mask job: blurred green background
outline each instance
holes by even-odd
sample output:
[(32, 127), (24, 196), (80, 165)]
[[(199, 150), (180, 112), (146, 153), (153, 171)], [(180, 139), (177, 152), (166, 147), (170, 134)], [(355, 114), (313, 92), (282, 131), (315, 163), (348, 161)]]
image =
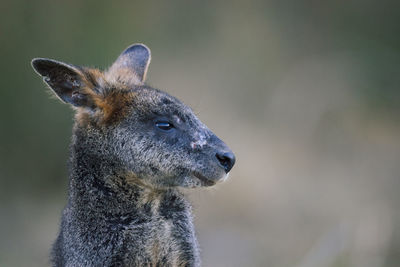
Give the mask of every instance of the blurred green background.
[(143, 42), (151, 48), (153, 58), (148, 77), (149, 84), (175, 95), (194, 108), (199, 117), (236, 152), (238, 160), (228, 182), (211, 189), (190, 192), (195, 212), (195, 222), (201, 247), (204, 266), (341, 267), (361, 267), (400, 266), (400, 87), (400, 1), (345, 0), (327, 1), (256, 1), (119, 1), (1, 0), (0, 5), (0, 102), (0, 266), (48, 266), (48, 252), (57, 232), (61, 211), (66, 199), (68, 146), (70, 139), (73, 111), (50, 97), (43, 83), (29, 65), (33, 57), (48, 57), (71, 63), (105, 68), (110, 65), (123, 49), (134, 42)]

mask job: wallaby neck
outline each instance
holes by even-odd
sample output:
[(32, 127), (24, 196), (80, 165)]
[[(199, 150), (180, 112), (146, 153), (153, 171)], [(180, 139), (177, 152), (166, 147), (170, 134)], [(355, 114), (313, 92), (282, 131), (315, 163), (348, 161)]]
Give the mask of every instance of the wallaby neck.
[[(128, 266), (200, 266), (198, 246), (191, 217), (191, 206), (177, 189), (157, 190), (134, 183), (128, 183), (126, 178), (115, 172), (109, 160), (97, 156), (73, 144), (71, 151), (69, 197), (67, 207), (64, 209), (61, 232), (53, 248), (53, 262), (63, 262), (67, 259), (78, 266), (83, 263), (93, 262), (95, 266), (115, 266), (116, 263)], [(103, 254), (92, 254), (100, 248), (108, 253)], [(76, 251), (86, 251), (84, 258)], [(63, 240), (70, 240), (69, 244)]]
[(190, 206), (181, 193), (176, 189), (156, 189), (141, 183), (140, 179), (133, 180), (130, 175), (118, 170), (123, 170), (123, 166), (118, 166), (119, 163), (96, 153), (91, 147), (87, 145), (87, 141), (79, 136), (77, 136), (71, 146), (69, 194), (69, 204), (80, 208), (85, 207), (86, 211), (104, 213), (108, 215), (117, 215), (128, 214), (133, 212), (137, 214), (149, 215), (162, 205), (179, 205), (182, 212), (186, 208), (190, 213)]

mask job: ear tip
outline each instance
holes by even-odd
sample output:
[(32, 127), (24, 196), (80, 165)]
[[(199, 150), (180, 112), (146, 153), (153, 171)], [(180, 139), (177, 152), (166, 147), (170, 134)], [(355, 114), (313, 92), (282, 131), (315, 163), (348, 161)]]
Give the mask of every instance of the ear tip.
[(33, 58), (31, 61), (31, 65), (36, 72), (40, 75), (42, 76), (46, 76), (50, 70), (55, 68), (60, 67), (71, 70), (72, 71), (77, 72), (77, 68), (69, 64), (52, 59), (46, 58)]
[(145, 44), (141, 43), (136, 43), (131, 45), (124, 50), (123, 54), (135, 52), (135, 53), (139, 53), (147, 57), (147, 58), (151, 58), (151, 51)]
[(35, 69), (35, 65), (36, 66), (42, 62), (43, 62), (43, 58), (33, 58), (31, 61), (32, 68), (33, 66)]
[(35, 71), (36, 72), (40, 75), (42, 75), (41, 70), (42, 68), (41, 67), (45, 61), (47, 59), (41, 58), (33, 58), (31, 61), (31, 65), (32, 67)]
[(33, 58), (31, 61), (31, 65), (35, 71), (37, 71), (40, 75), (40, 70), (46, 65), (44, 64), (49, 64), (49, 62), (53, 62), (55, 61), (50, 59), (44, 58)]

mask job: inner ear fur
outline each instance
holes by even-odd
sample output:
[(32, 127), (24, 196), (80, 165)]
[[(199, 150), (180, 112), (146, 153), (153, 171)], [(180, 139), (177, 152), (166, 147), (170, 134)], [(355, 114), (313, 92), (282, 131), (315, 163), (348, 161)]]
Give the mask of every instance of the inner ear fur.
[(65, 103), (68, 103), (76, 107), (84, 107), (93, 108), (95, 107), (96, 97), (99, 97), (96, 91), (97, 83), (98, 79), (103, 75), (99, 70), (82, 68), (61, 62), (55, 60), (42, 58), (37, 58), (32, 60), (32, 66), (37, 73), (42, 76), (44, 81), (59, 99)]

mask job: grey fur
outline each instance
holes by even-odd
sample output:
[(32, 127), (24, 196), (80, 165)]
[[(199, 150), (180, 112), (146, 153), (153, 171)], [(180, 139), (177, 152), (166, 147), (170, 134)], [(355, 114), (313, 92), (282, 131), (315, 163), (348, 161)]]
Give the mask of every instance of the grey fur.
[[(95, 115), (98, 109), (89, 101), (81, 101), (84, 94), (75, 99), (76, 94), (53, 82), (64, 79), (63, 66), (72, 66), (60, 62), (61, 70), (57, 68), (57, 61), (49, 61), (57, 71), (43, 73), (43, 68), (50, 66), (45, 59), (33, 60), (32, 65), (39, 74), (46, 77), (46, 81), (60, 98), (72, 101), (65, 101), (79, 107), (80, 111), (89, 114), (87, 123), (75, 122), (70, 150), (68, 202), (62, 214), (60, 231), (52, 251), (52, 261), (54, 266), (200, 266), (199, 250), (192, 221), (191, 206), (180, 191), (178, 187), (187, 187), (191, 188), (212, 185), (226, 177), (226, 169), (216, 157), (217, 152), (230, 152), (229, 148), (208, 129), (194, 114), (191, 109), (175, 98), (162, 91), (152, 88), (141, 83), (145, 76), (150, 58), (150, 51), (143, 53), (143, 46), (139, 49), (132, 49), (133, 45), (129, 51), (141, 51), (127, 59), (133, 74), (137, 73), (138, 80), (116, 76), (118, 65), (127, 66), (122, 61), (127, 52), (122, 54), (112, 68), (112, 74), (105, 72), (108, 88), (102, 83), (95, 84), (94, 91), (104, 92), (117, 89), (116, 81), (122, 82), (135, 96), (128, 105), (126, 114), (119, 121), (104, 125), (96, 123)], [(176, 127), (165, 132), (154, 125), (157, 121), (168, 121)], [(84, 71), (78, 67), (69, 67), (73, 70)], [(132, 64), (135, 60), (140, 63)]]

